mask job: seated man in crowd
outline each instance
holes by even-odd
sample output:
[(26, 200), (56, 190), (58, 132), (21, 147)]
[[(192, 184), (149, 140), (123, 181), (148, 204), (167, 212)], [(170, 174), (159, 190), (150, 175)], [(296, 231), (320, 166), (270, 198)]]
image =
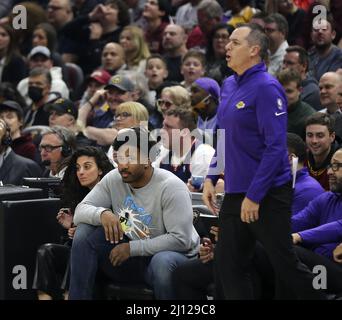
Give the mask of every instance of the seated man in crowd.
[[(153, 165), (170, 171), (183, 181), (187, 183), (192, 176), (202, 177), (204, 179), (207, 174), (211, 159), (215, 152), (214, 148), (209, 145), (202, 142), (200, 133), (196, 131), (196, 123), (194, 115), (191, 110), (178, 108), (167, 111), (164, 117), (163, 127), (161, 131), (161, 136), (162, 146), (159, 154)], [(199, 191), (204, 187), (200, 184), (196, 186), (189, 185), (190, 192)]]
[[(89, 139), (96, 140), (99, 145), (107, 146), (111, 144), (116, 134), (116, 130), (112, 128), (115, 119), (115, 115), (117, 106), (124, 102), (133, 101), (137, 101), (137, 95), (135, 86), (129, 78), (123, 75), (116, 75), (111, 77), (108, 83), (103, 89), (97, 90), (93, 96), (83, 105), (79, 108), (78, 123), (84, 133)], [(88, 113), (93, 110), (94, 114), (91, 120), (87, 124)]]
[(72, 153), (76, 148), (76, 142), (74, 133), (66, 128), (59, 126), (54, 126), (44, 133), (43, 132), (39, 147), (42, 163), (46, 169), (43, 175), (45, 177), (57, 177), (62, 179), (64, 175), (66, 168), (66, 160)]
[(61, 98), (46, 106), (45, 110), (49, 112), (50, 116), (49, 117), (49, 127), (57, 126), (61, 126), (66, 128), (74, 133), (76, 139), (76, 143), (77, 147), (85, 146), (96, 145), (96, 142), (87, 138), (76, 123), (78, 115), (78, 109), (74, 103), (68, 99)]
[(191, 92), (191, 104), (193, 109), (198, 115), (197, 128), (207, 132), (206, 133), (212, 138), (210, 143), (216, 150), (217, 134), (218, 125), (217, 122), (217, 109), (219, 104), (220, 92), (220, 88), (217, 82), (210, 78), (205, 77), (201, 77), (194, 81), (190, 88)]
[(288, 104), (287, 110), (288, 112), (288, 117), (287, 132), (291, 132), (297, 134), (303, 139), (305, 139), (305, 123), (307, 118), (312, 114), (316, 112), (311, 106), (301, 100), (300, 96), (301, 92), (301, 79), (299, 74), (296, 70), (286, 69), (278, 73), (277, 78), (280, 83), (283, 87), (287, 98)]
[(169, 172), (151, 167), (151, 156), (155, 145), (149, 138), (149, 133), (143, 129), (135, 127), (120, 131), (113, 144), (113, 149), (117, 152), (118, 168), (112, 171), (102, 179), (76, 208), (74, 219), (77, 229), (73, 242), (71, 257), (71, 270), (69, 299), (92, 299), (97, 270), (102, 269), (107, 276), (118, 283), (146, 283), (153, 288), (154, 294), (157, 299), (175, 299), (171, 276), (173, 269), (198, 253), (199, 237), (193, 226), (192, 221), (193, 217), (190, 195), (185, 185), (179, 179)]
[[(44, 68), (50, 72), (52, 81), (51, 82), (51, 87), (50, 92), (57, 93), (64, 98), (69, 98), (69, 90), (66, 84), (62, 78), (62, 71), (61, 67), (53, 66), (53, 63), (50, 50), (44, 46), (35, 46), (31, 51), (28, 56), (29, 71), (37, 67)], [(31, 105), (32, 100), (29, 96), (28, 90), (29, 88), (29, 79), (28, 77), (21, 80), (16, 88), (25, 99), (27, 105)]]
[[(309, 175), (308, 168), (303, 165), (307, 157), (306, 154), (306, 146), (303, 140), (297, 135), (293, 133), (287, 133), (287, 145), (289, 157), (290, 164), (292, 168), (296, 170), (296, 172), (293, 172), (294, 178), (294, 188), (292, 208), (292, 215), (296, 214), (307, 206), (309, 202), (321, 194), (325, 191), (318, 181)], [(297, 168), (293, 164), (296, 158), (297, 164)]]
[(41, 170), (38, 164), (31, 160), (18, 155), (10, 148), (12, 141), (10, 131), (10, 129), (4, 120), (0, 118), (0, 179), (1, 185), (7, 184), (20, 185), (22, 184), (22, 179), (25, 177), (41, 177)]
[(306, 122), (306, 143), (308, 150), (308, 158), (305, 164), (308, 167), (310, 175), (316, 179), (322, 186), (325, 190), (329, 190), (329, 184), (327, 172), (327, 168), (330, 163), (331, 158), (334, 153), (340, 146), (340, 138), (335, 135), (335, 120), (330, 116), (321, 112), (317, 112), (309, 117)]

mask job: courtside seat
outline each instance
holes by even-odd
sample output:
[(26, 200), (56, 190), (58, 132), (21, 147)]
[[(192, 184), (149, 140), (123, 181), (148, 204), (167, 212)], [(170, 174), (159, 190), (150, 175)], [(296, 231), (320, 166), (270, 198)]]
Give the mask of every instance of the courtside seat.
[[(112, 300), (154, 300), (154, 295), (153, 290), (145, 284), (120, 284), (112, 282), (104, 284), (103, 294), (105, 299)], [(198, 228), (196, 226), (199, 220), (199, 214), (203, 213), (207, 214), (209, 212), (206, 206), (202, 205), (193, 205), (193, 223), (196, 229)]]

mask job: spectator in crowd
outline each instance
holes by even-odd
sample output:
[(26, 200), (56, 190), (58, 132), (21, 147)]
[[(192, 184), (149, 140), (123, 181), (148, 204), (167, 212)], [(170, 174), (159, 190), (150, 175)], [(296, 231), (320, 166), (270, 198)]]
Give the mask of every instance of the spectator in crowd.
[[(287, 144), (289, 159), (292, 170), (293, 178), (295, 183), (294, 186), (294, 191), (291, 211), (292, 215), (296, 215), (300, 211), (304, 209), (309, 203), (310, 201), (314, 199), (325, 191), (318, 181), (309, 175), (308, 168), (304, 166), (304, 164), (307, 158), (306, 146), (302, 138), (294, 133), (287, 133)], [(293, 164), (296, 163), (296, 166)]]
[(109, 42), (119, 42), (119, 36), (122, 30), (129, 22), (128, 8), (124, 2), (120, 0), (108, 0), (103, 4), (99, 4), (87, 15), (79, 17), (68, 23), (63, 29), (64, 34), (72, 40), (77, 46), (68, 52), (74, 56), (74, 62), (77, 62), (83, 70), (84, 74), (88, 75), (101, 65), (101, 53), (105, 45)]
[(113, 170), (102, 179), (76, 208), (74, 218), (77, 229), (73, 242), (71, 256), (70, 299), (91, 299), (97, 270), (102, 269), (107, 276), (120, 283), (139, 283), (144, 282), (153, 288), (154, 294), (157, 299), (174, 299), (175, 295), (173, 290), (172, 271), (180, 264), (195, 256), (198, 252), (199, 238), (193, 226), (192, 221), (193, 216), (190, 196), (184, 184), (171, 173), (151, 166), (153, 143), (144, 129), (134, 128), (121, 130), (114, 142), (113, 146), (119, 160), (118, 169)]
[[(50, 50), (44, 46), (35, 46), (31, 51), (28, 57), (29, 70), (32, 70), (37, 67), (42, 68), (49, 70), (52, 79), (51, 83), (51, 87), (50, 91), (54, 94), (56, 93), (65, 98), (69, 98), (69, 90), (66, 84), (62, 78), (62, 68), (57, 66), (53, 66), (53, 63)], [(32, 100), (28, 95), (28, 87), (29, 77), (28, 77), (21, 80), (18, 84), (17, 89), (20, 93), (25, 99), (27, 105), (32, 104)]]
[(171, 10), (170, 5), (168, 0), (146, 0), (144, 8), (142, 15), (142, 19), (141, 23), (145, 38), (151, 53), (162, 53), (162, 38), (165, 27), (169, 24), (169, 15)]
[[(222, 291), (225, 299), (256, 299), (252, 281), (252, 259), (257, 241), (262, 243), (273, 265), (277, 279), (276, 298), (284, 297), (289, 289), (293, 290), (299, 299), (323, 299), (322, 293), (311, 288), (313, 277), (309, 270), (299, 262), (293, 252), (290, 237), (290, 223), (289, 214), (291, 207), (292, 194), (286, 142), (286, 133), (287, 119), (286, 112), (287, 104), (285, 94), (281, 86), (274, 77), (267, 73), (264, 61), (268, 47), (268, 40), (265, 33), (254, 25), (247, 25), (235, 29), (226, 48), (228, 65), (237, 73), (225, 81), (221, 91), (221, 105), (225, 112), (218, 112), (218, 121), (220, 129), (225, 129), (225, 195), (220, 211), (219, 225), (220, 231), (218, 242), (215, 251), (215, 284), (219, 291)], [(211, 163), (216, 172), (211, 171), (204, 183), (203, 199), (206, 205), (214, 212), (214, 205), (216, 198), (214, 191), (214, 184), (219, 176), (215, 157)], [(277, 215), (270, 214), (277, 211)]]
[[(148, 126), (149, 116), (148, 111), (145, 106), (137, 102), (124, 102), (117, 107), (117, 116), (116, 121), (112, 130), (111, 141), (108, 143), (112, 144), (118, 133), (121, 129), (125, 129), (135, 127), (142, 127), (148, 130)], [(111, 145), (107, 153), (108, 158), (111, 160), (115, 167), (117, 167), (117, 161), (116, 156), (113, 151), (113, 146)]]
[(326, 114), (318, 112), (309, 117), (306, 122), (306, 143), (308, 150), (308, 158), (306, 164), (309, 170), (310, 175), (320, 183), (325, 190), (329, 190), (329, 184), (327, 172), (332, 156), (340, 146), (340, 138), (335, 135), (335, 122), (334, 118)]
[(175, 18), (175, 23), (183, 28), (184, 28), (185, 32), (188, 33), (192, 31), (192, 29), (198, 25), (197, 12), (198, 7), (200, 3), (203, 0), (189, 0), (184, 4), (179, 7), (178, 7)]
[(78, 117), (78, 109), (76, 105), (70, 100), (61, 98), (46, 106), (45, 107), (46, 111), (50, 113), (49, 120), (49, 127), (60, 126), (66, 128), (71, 131), (75, 135), (77, 147), (85, 146), (96, 145), (96, 142), (87, 138), (83, 133), (79, 127), (77, 126), (76, 121)]
[(274, 12), (278, 12), (285, 17), (288, 23), (289, 29), (288, 36), (287, 40), (290, 45), (301, 44), (303, 35), (302, 34), (304, 25), (303, 23), (306, 16), (306, 12), (302, 9), (298, 8), (295, 4), (293, 0), (279, 1), (268, 1), (268, 3), (272, 2), (277, 4)]
[(101, 68), (102, 68), (108, 72), (109, 74), (113, 76), (121, 71), (126, 69), (127, 67), (126, 63), (125, 62), (125, 53), (123, 48), (120, 44), (112, 42), (108, 42), (104, 47), (101, 56)]
[(320, 99), (322, 110), (319, 111), (336, 117), (337, 115), (342, 113), (337, 104), (338, 88), (340, 84), (341, 80), (340, 76), (335, 72), (325, 72), (322, 76), (319, 81)]
[(11, 138), (10, 129), (4, 120), (0, 118), (0, 157), (1, 161), (0, 166), (0, 180), (2, 185), (10, 184), (15, 185), (22, 185), (22, 179), (25, 177), (41, 177), (41, 170), (38, 164), (33, 161), (29, 159), (16, 154), (11, 148), (12, 139)]
[(205, 55), (201, 52), (196, 50), (189, 50), (184, 56), (182, 60), (181, 71), (182, 76), (183, 74), (184, 80), (181, 84), (188, 90), (190, 91), (190, 88), (193, 82), (197, 79), (204, 76), (206, 67)]
[(73, 20), (73, 13), (71, 4), (71, 0), (50, 0), (47, 7), (47, 14), (48, 22), (53, 25), (57, 33), (57, 50), (62, 56), (63, 61), (68, 62), (74, 62), (75, 58), (68, 52), (75, 50), (77, 45), (70, 40), (64, 32), (64, 28), (67, 24)]
[(234, 30), (232, 26), (226, 24), (220, 23), (215, 26), (212, 31), (212, 34), (209, 39), (207, 48), (206, 53), (206, 76), (215, 80), (220, 84), (221, 84), (224, 79), (233, 73), (231, 69), (227, 66), (225, 52), (225, 47), (229, 41), (229, 37), (232, 31)]
[(280, 83), (283, 87), (286, 95), (287, 101), (287, 109), (288, 115), (287, 132), (291, 132), (297, 134), (303, 139), (305, 139), (305, 129), (306, 119), (312, 114), (316, 111), (309, 105), (302, 101), (300, 97), (301, 91), (301, 78), (299, 74), (296, 70), (290, 69), (286, 69), (277, 74), (277, 78)]
[(142, 73), (144, 72), (146, 65), (146, 60), (150, 55), (150, 51), (148, 45), (145, 41), (143, 31), (136, 26), (130, 26), (125, 27), (122, 31), (120, 35), (120, 41), (119, 39), (121, 45), (124, 50), (126, 64), (128, 70), (130, 70)]
[(13, 28), (8, 24), (2, 24), (0, 27), (0, 40), (1, 38), (0, 47), (0, 82), (9, 82), (15, 85), (22, 79), (27, 75), (27, 69), (25, 63), (23, 59), (17, 52), (17, 47), (15, 39), (15, 34)]
[(49, 23), (50, 23), (54, 26), (58, 33), (68, 22), (70, 22), (73, 18), (73, 13), (70, 0), (50, 0), (47, 7), (47, 15)]
[(108, 83), (111, 76), (105, 69), (97, 69), (87, 78), (85, 82), (86, 86), (86, 89), (79, 103), (80, 106), (84, 105), (95, 93), (98, 90), (103, 89), (106, 84)]
[(286, 53), (286, 50), (288, 46), (287, 38), (288, 34), (288, 24), (285, 18), (280, 14), (276, 13), (268, 16), (265, 20), (265, 31), (270, 41), (269, 47), (270, 53), (268, 71), (270, 74), (275, 75), (281, 69), (283, 60)]
[(218, 84), (215, 80), (206, 77), (202, 77), (195, 80), (191, 87), (191, 103), (193, 111), (198, 113), (197, 128), (209, 135), (210, 139), (210, 143), (216, 150), (217, 134), (218, 125), (217, 122), (217, 109), (219, 104), (220, 98), (220, 88)]
[(0, 103), (0, 116), (6, 123), (10, 130), (11, 139), (12, 139), (11, 147), (14, 152), (19, 155), (30, 159), (36, 161), (38, 155), (36, 147), (32, 141), (30, 134), (22, 135), (21, 131), (23, 126), (23, 110), (21, 106), (17, 102), (13, 101), (4, 101)]
[(167, 80), (180, 82), (184, 79), (180, 71), (181, 67), (181, 63), (183, 58), (187, 51), (186, 45), (187, 37), (184, 28), (176, 24), (169, 24), (164, 30), (162, 42), (163, 50), (163, 55), (166, 61), (168, 70), (168, 76)]
[(168, 75), (168, 71), (166, 62), (162, 56), (158, 54), (152, 54), (147, 60), (146, 64), (145, 75), (148, 80), (149, 94), (149, 100), (152, 105), (155, 105), (156, 89), (164, 82)]
[(38, 67), (31, 70), (29, 75), (28, 82), (28, 97), (32, 100), (32, 104), (25, 111), (24, 120), (24, 124), (26, 127), (36, 125), (43, 125), (48, 126), (49, 122), (48, 121), (49, 114), (43, 109), (47, 102), (51, 102), (50, 97), (51, 86), (52, 80), (50, 72), (46, 68)]
[(342, 67), (342, 50), (334, 45), (333, 41), (336, 35), (334, 24), (332, 20), (328, 18), (327, 20), (322, 19), (314, 19), (312, 25), (311, 36), (314, 48), (309, 54), (310, 64), (310, 73), (319, 81), (324, 73), (331, 71), (333, 72)]
[(61, 55), (57, 52), (57, 33), (54, 27), (54, 26), (49, 23), (41, 23), (36, 26), (33, 31), (32, 40), (32, 47), (41, 46), (47, 47), (50, 51), (51, 52), (51, 56), (52, 64), (55, 66), (63, 67), (63, 63)]
[(54, 126), (47, 131), (42, 134), (42, 138), (39, 145), (39, 149), (41, 157), (42, 163), (46, 169), (43, 176), (50, 177), (54, 177), (63, 178), (67, 166), (66, 162), (76, 148), (76, 141), (74, 133), (67, 129), (63, 127), (59, 126)]
[[(200, 133), (196, 131), (196, 122), (195, 117), (192, 111), (188, 109), (177, 108), (172, 110), (167, 111), (164, 117), (163, 127), (161, 131), (161, 135), (162, 147), (160, 152), (153, 165), (167, 170), (173, 173), (184, 182), (187, 183), (192, 176), (203, 177), (203, 179), (207, 174), (212, 157), (215, 151), (213, 147), (208, 144), (202, 143), (202, 137)], [(189, 186), (190, 191), (201, 191), (202, 186)]]
[(168, 87), (165, 87), (161, 92), (160, 99), (157, 99), (157, 106), (160, 112), (164, 115), (169, 110), (174, 109), (178, 107), (181, 107), (186, 109), (190, 109), (191, 107), (191, 100), (189, 92), (181, 86), (172, 86)]
[(286, 68), (295, 70), (299, 72), (302, 80), (301, 85), (302, 89), (301, 94), (301, 99), (312, 107), (317, 111), (321, 109), (318, 83), (316, 79), (310, 75), (308, 71), (309, 67), (309, 60), (308, 55), (305, 49), (299, 46), (291, 46), (286, 49), (286, 53), (284, 57), (282, 69), (286, 69)]
[[(111, 77), (108, 83), (103, 89), (97, 90), (93, 96), (87, 101), (87, 103), (80, 107), (78, 119), (78, 122), (86, 136), (90, 139), (96, 140), (101, 146), (107, 140), (103, 135), (108, 131), (112, 131), (111, 129), (115, 120), (115, 115), (117, 106), (124, 102), (133, 101), (137, 100), (137, 96), (134, 85), (127, 76), (120, 75), (116, 75)], [(101, 108), (95, 110), (94, 115), (88, 126), (86, 122), (88, 114), (93, 108), (97, 106)], [(111, 130), (104, 130), (106, 131), (100, 130), (106, 128)], [(113, 137), (109, 143), (110, 144), (114, 137)], [(108, 145), (107, 141), (104, 145)]]
[(197, 48), (205, 50), (209, 40), (213, 27), (217, 24), (221, 22), (223, 14), (223, 10), (221, 6), (217, 1), (207, 0), (203, 0), (198, 6), (197, 10), (198, 26), (193, 29), (189, 35), (187, 42), (187, 48)]
[[(76, 228), (73, 223), (73, 215), (76, 207), (96, 184), (113, 168), (105, 154), (102, 150), (94, 147), (85, 147), (76, 150), (73, 154), (68, 162), (66, 172), (62, 181), (63, 187), (63, 192), (61, 197), (64, 208), (60, 209), (57, 215), (57, 220), (64, 228), (68, 230), (68, 235), (71, 240), (73, 238)], [(69, 258), (72, 241), (68, 241), (64, 244), (54, 244), (48, 243), (41, 246), (38, 250), (36, 258), (36, 268), (33, 287), (37, 292), (39, 300), (60, 300), (67, 297), (69, 270)]]

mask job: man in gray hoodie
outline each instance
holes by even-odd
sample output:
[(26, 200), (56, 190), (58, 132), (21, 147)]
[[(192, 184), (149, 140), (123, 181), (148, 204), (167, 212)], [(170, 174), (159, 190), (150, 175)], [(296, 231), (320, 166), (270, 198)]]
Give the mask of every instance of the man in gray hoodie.
[(112, 146), (117, 154), (118, 168), (112, 171), (102, 179), (76, 208), (74, 219), (77, 229), (73, 242), (71, 257), (70, 299), (91, 299), (97, 270), (101, 268), (107, 276), (117, 282), (132, 283), (139, 283), (144, 282), (153, 288), (154, 294), (157, 299), (175, 299), (171, 277), (171, 273), (180, 264), (195, 256), (198, 252), (199, 244), (199, 237), (192, 224), (192, 212), (191, 197), (185, 184), (178, 178), (170, 172), (160, 169), (151, 167), (150, 156), (154, 149), (154, 143), (150, 141), (148, 132), (140, 128), (121, 129)]

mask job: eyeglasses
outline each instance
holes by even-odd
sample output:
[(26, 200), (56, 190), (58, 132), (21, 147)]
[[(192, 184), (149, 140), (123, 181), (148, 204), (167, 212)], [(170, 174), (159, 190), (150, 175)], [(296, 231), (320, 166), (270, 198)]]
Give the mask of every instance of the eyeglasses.
[(336, 172), (338, 171), (341, 166), (342, 168), (342, 163), (340, 163), (334, 162), (336, 163), (331, 163), (330, 166), (329, 164), (327, 168), (330, 169), (332, 169), (332, 171)]
[(132, 114), (127, 112), (123, 112), (118, 114), (117, 115), (116, 113), (115, 118), (119, 118), (119, 117), (123, 118), (127, 118), (132, 116)]
[(39, 148), (38, 148), (40, 152), (43, 150), (44, 150), (49, 153), (58, 148), (60, 148), (63, 146), (61, 145), (57, 146), (47, 145), (39, 145)]
[(166, 108), (170, 108), (173, 104), (171, 101), (160, 99), (159, 98), (156, 102), (157, 105), (160, 109), (164, 104)]

